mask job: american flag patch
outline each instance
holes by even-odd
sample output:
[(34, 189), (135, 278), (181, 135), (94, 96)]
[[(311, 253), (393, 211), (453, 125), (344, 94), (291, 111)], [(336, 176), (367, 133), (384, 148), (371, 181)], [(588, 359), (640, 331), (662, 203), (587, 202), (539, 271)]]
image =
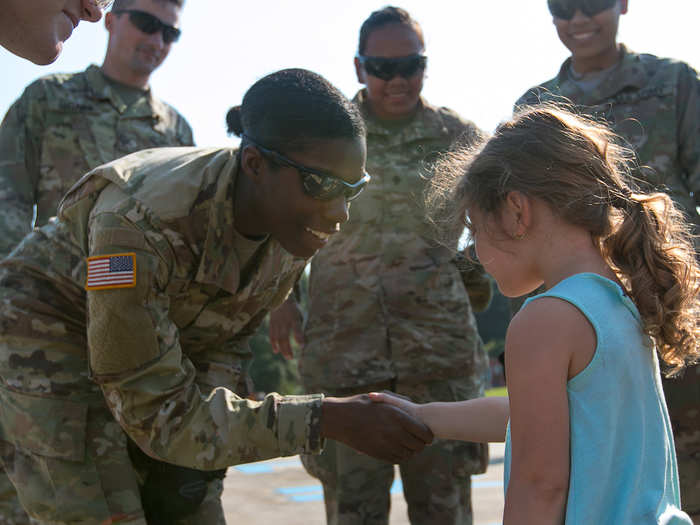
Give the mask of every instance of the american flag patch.
[(121, 254), (91, 257), (87, 258), (87, 278), (85, 289), (91, 290), (126, 288), (134, 287), (136, 283), (136, 276), (135, 253), (127, 253)]

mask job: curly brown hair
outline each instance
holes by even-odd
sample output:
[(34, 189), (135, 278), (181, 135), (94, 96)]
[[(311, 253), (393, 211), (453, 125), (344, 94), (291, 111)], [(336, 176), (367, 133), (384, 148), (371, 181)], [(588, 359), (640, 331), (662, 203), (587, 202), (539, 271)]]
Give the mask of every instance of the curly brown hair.
[(635, 154), (618, 144), (618, 137), (605, 126), (571, 112), (561, 105), (546, 104), (520, 109), (513, 119), (500, 125), (493, 136), (471, 149), (458, 149), (445, 155), (436, 165), (426, 198), (434, 223), (452, 245), (454, 236), (465, 225), (469, 228), (468, 209), (475, 208), (490, 216), (497, 215), (509, 191), (517, 191), (544, 201), (564, 220), (588, 230), (604, 258), (616, 273), (639, 310), (646, 332), (652, 339), (662, 360), (666, 363), (668, 375), (677, 374), (685, 365), (697, 362), (700, 352), (700, 270), (688, 224), (682, 214), (666, 193), (648, 193), (641, 191), (631, 175)]

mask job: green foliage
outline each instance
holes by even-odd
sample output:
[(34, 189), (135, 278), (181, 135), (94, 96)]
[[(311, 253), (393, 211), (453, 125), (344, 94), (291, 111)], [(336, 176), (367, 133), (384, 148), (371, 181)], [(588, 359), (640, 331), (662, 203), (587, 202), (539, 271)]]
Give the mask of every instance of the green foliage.
[(273, 353), (268, 334), (268, 324), (267, 320), (251, 340), (250, 345), (254, 356), (249, 371), (256, 391), (265, 393), (276, 392), (283, 394), (303, 394), (299, 378), (296, 360), (287, 361), (283, 356)]
[[(283, 356), (273, 353), (269, 338), (269, 318), (266, 318), (256, 334), (251, 340), (250, 344), (253, 356), (249, 371), (255, 390), (262, 393), (276, 392), (283, 394), (304, 394), (301, 384), (296, 360), (286, 360)], [(301, 311), (307, 311), (308, 266), (299, 282), (299, 286), (301, 298)], [(292, 340), (293, 349), (296, 355), (297, 348)]]

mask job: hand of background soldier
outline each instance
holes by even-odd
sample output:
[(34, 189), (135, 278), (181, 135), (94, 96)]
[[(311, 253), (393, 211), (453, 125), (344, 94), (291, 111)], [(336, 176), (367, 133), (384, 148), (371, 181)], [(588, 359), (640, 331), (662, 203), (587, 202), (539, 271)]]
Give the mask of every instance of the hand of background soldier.
[(393, 463), (399, 463), (409, 458), (432, 442), (433, 434), (427, 426), (402, 410), (387, 403), (373, 403), (367, 393), (350, 397), (342, 398), (327, 397), (323, 400), (321, 424), (321, 433), (323, 437), (336, 440), (372, 457)]
[(269, 336), (274, 354), (281, 354), (287, 359), (293, 359), (293, 353), (290, 342), (290, 335), (293, 335), (294, 339), (298, 344), (303, 345), (304, 341), (302, 327), (302, 314), (293, 296), (290, 296), (277, 310), (270, 312), (269, 325)]

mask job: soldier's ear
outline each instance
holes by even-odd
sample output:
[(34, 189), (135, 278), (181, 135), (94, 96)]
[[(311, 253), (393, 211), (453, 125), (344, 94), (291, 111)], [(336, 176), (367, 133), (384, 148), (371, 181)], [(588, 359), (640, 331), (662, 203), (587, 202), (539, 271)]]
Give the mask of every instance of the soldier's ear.
[(252, 145), (248, 144), (241, 150), (241, 171), (252, 180), (257, 180), (262, 170), (264, 159), (259, 150)]
[(104, 21), (105, 27), (108, 32), (111, 32), (114, 22), (114, 17), (115, 15), (110, 11), (105, 14)]
[(359, 83), (364, 84), (366, 84), (366, 74), (364, 70), (357, 57), (355, 57), (354, 60), (355, 69), (357, 77)]

